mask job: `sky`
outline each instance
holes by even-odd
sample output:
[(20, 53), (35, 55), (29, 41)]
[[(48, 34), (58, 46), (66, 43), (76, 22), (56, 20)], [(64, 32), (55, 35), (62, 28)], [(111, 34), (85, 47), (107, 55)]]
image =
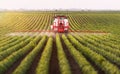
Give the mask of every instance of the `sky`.
[(11, 10), (22, 9), (35, 9), (33, 10), (40, 9), (84, 9), (99, 10), (120, 10), (120, 0), (0, 0), (0, 9), (7, 9)]

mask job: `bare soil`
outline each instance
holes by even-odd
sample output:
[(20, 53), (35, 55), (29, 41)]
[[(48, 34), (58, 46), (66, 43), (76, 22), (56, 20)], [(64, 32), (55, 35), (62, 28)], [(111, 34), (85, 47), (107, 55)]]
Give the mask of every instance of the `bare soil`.
[(57, 55), (57, 49), (56, 44), (55, 37), (52, 38), (54, 38), (53, 45), (52, 55), (51, 56), (49, 69), (49, 74), (60, 74), (59, 65), (58, 61), (59, 63)]

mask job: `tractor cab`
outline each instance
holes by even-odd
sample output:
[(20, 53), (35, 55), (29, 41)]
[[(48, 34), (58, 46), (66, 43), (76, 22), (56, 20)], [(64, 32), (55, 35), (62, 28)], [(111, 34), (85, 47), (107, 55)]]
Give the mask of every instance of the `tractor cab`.
[(68, 20), (66, 16), (55, 16), (53, 21), (53, 25), (51, 25), (51, 30), (55, 31), (56, 32), (62, 32), (60, 33), (67, 32), (68, 31), (69, 25)]

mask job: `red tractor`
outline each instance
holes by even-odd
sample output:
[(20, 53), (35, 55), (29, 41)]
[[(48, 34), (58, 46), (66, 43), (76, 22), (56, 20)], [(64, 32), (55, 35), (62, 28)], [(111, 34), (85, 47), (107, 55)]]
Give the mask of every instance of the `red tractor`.
[(51, 25), (51, 30), (53, 30), (55, 32), (63, 33), (64, 32), (68, 32), (69, 26), (68, 20), (66, 16), (55, 16), (54, 18), (53, 25)]

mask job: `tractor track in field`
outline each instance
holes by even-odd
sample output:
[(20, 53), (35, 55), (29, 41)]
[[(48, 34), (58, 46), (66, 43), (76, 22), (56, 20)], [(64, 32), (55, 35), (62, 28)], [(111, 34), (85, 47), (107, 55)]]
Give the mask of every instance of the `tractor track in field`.
[(63, 49), (66, 55), (66, 57), (69, 63), (71, 70), (72, 74), (82, 74), (82, 71), (81, 73), (80, 68), (76, 61), (75, 61), (73, 57), (70, 53), (63, 40), (62, 39), (61, 37), (61, 41), (63, 48)]
[(53, 36), (53, 48), (50, 60), (49, 73), (50, 74), (60, 74), (59, 63), (57, 55), (57, 50), (56, 43), (55, 36)]
[(32, 50), (34, 48), (30, 48), (32, 49), (30, 50), (23, 56), (14, 63), (5, 73), (6, 74), (12, 74), (13, 71), (19, 66), (22, 61)]

